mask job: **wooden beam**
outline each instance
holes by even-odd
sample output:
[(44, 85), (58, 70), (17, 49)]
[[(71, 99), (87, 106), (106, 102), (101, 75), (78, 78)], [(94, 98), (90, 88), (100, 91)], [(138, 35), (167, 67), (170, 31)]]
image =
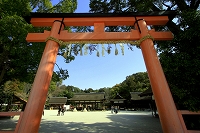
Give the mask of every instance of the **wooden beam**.
[(200, 111), (194, 112), (187, 110), (179, 110), (182, 115), (200, 115)]
[[(143, 19), (146, 21), (147, 25), (166, 25), (169, 19), (168, 20), (168, 16), (139, 16), (135, 18), (136, 17), (96, 17), (74, 18), (64, 18), (64, 22), (65, 26), (93, 26), (95, 22), (96, 23), (105, 23), (105, 26), (133, 26), (136, 20), (141, 19)], [(39, 27), (52, 26), (54, 21), (57, 20), (61, 21), (63, 19), (61, 18), (31, 18), (31, 24), (36, 27)]]
[(88, 33), (90, 32), (84, 33), (68, 33), (67, 31), (63, 31), (61, 34), (59, 39), (65, 41), (97, 41), (102, 40), (100, 41), (109, 40), (109, 41), (116, 40), (138, 40), (139, 38), (139, 34), (137, 30), (133, 30), (132, 32), (92, 32)]
[(15, 133), (15, 131), (11, 131), (13, 130), (9, 131), (0, 131), (0, 133)]
[(0, 112), (0, 116), (11, 116), (20, 115), (22, 113), (20, 112)]
[(50, 31), (44, 31), (44, 33), (28, 33), (27, 38), (26, 36), (26, 41), (31, 42), (45, 42), (46, 39), (49, 35), (50, 37)]
[(170, 32), (164, 32), (160, 31), (158, 32), (149, 32), (149, 34), (153, 37), (155, 41), (161, 41), (172, 40), (174, 37), (172, 33)]
[(187, 129), (188, 133), (200, 133), (200, 130), (188, 130)]
[[(102, 41), (111, 40), (109, 41), (116, 40), (114, 41), (123, 40), (138, 40), (140, 39), (139, 34), (140, 34), (137, 30), (133, 30), (130, 32), (95, 32), (77, 33), (69, 33), (69, 32), (65, 30), (66, 31), (61, 31), (59, 39), (63, 41)], [(48, 31), (43, 32), (45, 33), (28, 33), (26, 40), (29, 42), (45, 42), (46, 38), (50, 35), (50, 32)], [(163, 40), (172, 40), (173, 38), (173, 36), (171, 32), (158, 32), (150, 31), (149, 33), (154, 39), (154, 40), (158, 41)]]

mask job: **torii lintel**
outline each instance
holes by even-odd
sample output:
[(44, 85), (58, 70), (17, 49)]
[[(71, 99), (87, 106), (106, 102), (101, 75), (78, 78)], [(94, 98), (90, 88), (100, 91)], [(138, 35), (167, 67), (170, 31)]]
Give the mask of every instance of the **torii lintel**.
[[(71, 33), (66, 30), (61, 31), (58, 39), (64, 41), (101, 41), (110, 40), (114, 41), (121, 40), (129, 40), (131, 41), (140, 39), (140, 34), (138, 30), (135, 30), (131, 29), (130, 32), (105, 32), (104, 28), (107, 26), (134, 26), (137, 21), (137, 20), (144, 19), (148, 26), (149, 25), (165, 25), (169, 21), (175, 16), (175, 12), (173, 11), (164, 11), (166, 12), (160, 11), (162, 12), (137, 13), (122, 13), (114, 14), (110, 13), (104, 14), (80, 13), (63, 13), (59, 14), (55, 13), (54, 14), (44, 13), (31, 13), (31, 17), (27, 18), (26, 16), (26, 20), (32, 24), (32, 25), (37, 27), (52, 26), (55, 21), (62, 21), (62, 23), (66, 26), (94, 26), (94, 32), (78, 33)], [(50, 31), (44, 31), (44, 33), (29, 33), (26, 39), (29, 42), (44, 42), (49, 35), (50, 35)], [(173, 36), (171, 32), (159, 32), (152, 29), (153, 30), (149, 30), (149, 34), (157, 41), (162, 40), (172, 40)]]

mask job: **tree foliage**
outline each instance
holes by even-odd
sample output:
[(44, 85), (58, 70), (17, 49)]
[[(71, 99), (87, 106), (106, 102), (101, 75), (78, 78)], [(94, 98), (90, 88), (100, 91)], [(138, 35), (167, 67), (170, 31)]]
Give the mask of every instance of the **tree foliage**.
[(84, 90), (77, 87), (71, 86), (68, 85), (68, 86), (60, 84), (56, 84), (55, 82), (51, 82), (51, 84), (52, 88), (50, 88), (49, 93), (49, 97), (65, 97), (70, 98), (72, 97), (74, 93), (88, 93), (103, 92), (105, 93), (105, 97), (107, 102), (108, 102), (118, 94), (119, 94), (124, 98), (128, 100), (130, 100), (130, 92), (142, 92), (150, 88), (150, 84), (147, 72), (140, 72), (127, 76), (125, 80), (111, 87), (106, 87), (95, 90), (91, 88), (85, 89)]
[(177, 35), (173, 42), (171, 42), (168, 46), (164, 45), (159, 48), (163, 51), (160, 55), (160, 59), (168, 81), (172, 91), (174, 95), (175, 100), (179, 103), (180, 108), (184, 108), (187, 107), (191, 110), (199, 110), (200, 100), (199, 96), (200, 92), (200, 84), (198, 80), (200, 77), (200, 73), (199, 69), (200, 65), (200, 54), (199, 56), (200, 48), (199, 44), (200, 38), (200, 33), (199, 35), (200, 29), (198, 23), (200, 23), (200, 15), (198, 12), (194, 11), (192, 12), (183, 12), (182, 15), (181, 26), (183, 30), (179, 35)]
[[(1, 68), (0, 69), (0, 82), (2, 85), (8, 80), (17, 79), (21, 81), (32, 82), (34, 78), (42, 54), (44, 49), (45, 43), (30, 43), (26, 42), (26, 36), (28, 32), (40, 32), (44, 30), (50, 28), (35, 28), (31, 25), (26, 22), (23, 17), (27, 15), (34, 10), (38, 12), (74, 12), (76, 8), (77, 4), (76, 0), (62, 0), (58, 3), (56, 5), (52, 5), (52, 2), (49, 0), (34, 1), (24, 0), (11, 1), (5, 0), (0, 1), (0, 17), (1, 15), (0, 24), (0, 48), (1, 46), (0, 55), (0, 64)], [(56, 72), (53, 74), (57, 74), (57, 77), (65, 79), (69, 76), (67, 71), (60, 68), (60, 72)]]
[(67, 97), (69, 99), (73, 97), (74, 93), (81, 93), (84, 91), (78, 88), (79, 87), (70, 86), (60, 85), (62, 86), (57, 86), (56, 90), (55, 88), (53, 92), (51, 92), (50, 97), (52, 96), (53, 97)]
[(150, 84), (147, 72), (140, 72), (133, 74), (126, 77), (126, 78), (122, 83), (118, 84), (117, 84), (111, 88), (111, 97), (114, 98), (117, 94), (118, 93), (124, 98), (128, 100), (130, 100), (131, 96), (130, 98), (130, 92), (142, 92), (148, 89), (149, 87), (150, 89)]
[(177, 12), (176, 21), (172, 21), (167, 23), (166, 27), (152, 27), (158, 30), (164, 30), (169, 29), (174, 35), (174, 40), (169, 42), (155, 42), (157, 46), (156, 48), (159, 52), (159, 57), (165, 74), (174, 98), (175, 102), (179, 104), (181, 108), (186, 108), (190, 110), (200, 110), (200, 100), (198, 94), (200, 94), (200, 85), (198, 80), (200, 77), (199, 71), (200, 59), (198, 54), (200, 51), (199, 47), (198, 42), (200, 42), (199, 33), (199, 8), (200, 0), (162, 0), (148, 0), (150, 1), (142, 0), (90, 0), (90, 12), (97, 13), (137, 12), (157, 11), (166, 10), (176, 10)]
[[(26, 37), (28, 32), (42, 32), (46, 29), (50, 30), (50, 27), (36, 28), (26, 22), (23, 17), (28, 16), (31, 11), (36, 12), (44, 12), (53, 13), (51, 12), (61, 13), (74, 12), (77, 6), (77, 0), (61, 0), (55, 5), (53, 5), (51, 0), (10, 0), (1, 0), (0, 3), (0, 86), (1, 90), (5, 89), (7, 81), (15, 83), (17, 80), (19, 84), (24, 82), (28, 83), (32, 83), (34, 79), (41, 57), (46, 43), (30, 43), (26, 42)], [(53, 80), (59, 82), (60, 78), (65, 79), (69, 76), (68, 71), (61, 68), (59, 68), (60, 71), (54, 73)], [(0, 91), (0, 95), (5, 96), (6, 91)], [(12, 92), (19, 91), (11, 89)], [(12, 87), (14, 86), (9, 86)]]

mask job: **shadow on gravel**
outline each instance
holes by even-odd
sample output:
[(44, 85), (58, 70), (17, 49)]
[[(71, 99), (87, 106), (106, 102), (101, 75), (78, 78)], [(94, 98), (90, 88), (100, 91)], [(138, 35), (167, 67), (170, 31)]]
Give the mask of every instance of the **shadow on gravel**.
[(13, 120), (12, 118), (8, 117), (1, 117), (0, 120), (0, 131), (5, 130), (15, 130), (16, 124), (17, 124), (17, 120)]
[(131, 133), (162, 133), (162, 130), (159, 119), (153, 117), (149, 115), (137, 115), (117, 114), (112, 114), (114, 115), (109, 115), (106, 117), (112, 121), (112, 122), (105, 123), (101, 123), (94, 119), (94, 124), (89, 124), (82, 122), (67, 122), (49, 121), (43, 121), (40, 126), (39, 133), (93, 133)]

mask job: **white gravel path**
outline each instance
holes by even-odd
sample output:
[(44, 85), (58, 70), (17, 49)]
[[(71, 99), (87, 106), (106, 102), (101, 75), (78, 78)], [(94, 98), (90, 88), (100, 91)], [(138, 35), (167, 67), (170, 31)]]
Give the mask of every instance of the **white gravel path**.
[[(110, 111), (78, 112), (68, 112), (70, 111), (65, 112), (64, 116), (57, 116), (57, 110), (45, 110), (44, 112), (44, 116), (42, 116), (42, 118), (40, 126), (39, 133), (162, 133), (162, 130), (159, 118), (156, 118), (152, 117), (151, 112), (146, 111), (121, 111), (117, 114), (113, 114), (112, 115)], [(18, 119), (18, 117), (17, 116), (12, 119), (0, 119), (0, 130), (9, 130), (14, 129), (16, 123)]]

